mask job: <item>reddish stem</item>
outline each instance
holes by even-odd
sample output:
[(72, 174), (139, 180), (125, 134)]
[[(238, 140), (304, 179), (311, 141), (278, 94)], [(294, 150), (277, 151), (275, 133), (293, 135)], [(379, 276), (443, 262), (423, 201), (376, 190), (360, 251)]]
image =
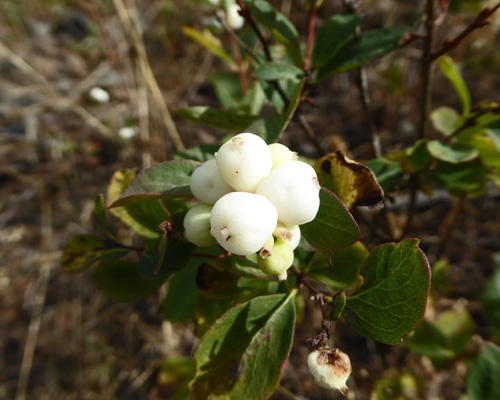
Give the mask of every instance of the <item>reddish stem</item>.
[(313, 45), (314, 37), (315, 20), (317, 15), (316, 0), (311, 0), (310, 7), (309, 15), (308, 32), (306, 52), (303, 62), (303, 68), (307, 77), (309, 70), (310, 64)]

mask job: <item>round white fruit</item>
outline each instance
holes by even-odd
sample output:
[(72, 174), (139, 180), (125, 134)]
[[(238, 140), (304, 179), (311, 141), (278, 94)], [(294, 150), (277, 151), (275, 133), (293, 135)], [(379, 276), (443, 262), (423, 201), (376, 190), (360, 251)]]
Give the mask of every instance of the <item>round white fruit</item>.
[(276, 238), (280, 238), (289, 243), (292, 248), (292, 251), (296, 249), (300, 241), (301, 235), (300, 226), (296, 225), (287, 226), (282, 223), (279, 220), (277, 226), (272, 235)]
[(194, 170), (190, 180), (190, 189), (194, 196), (201, 202), (213, 205), (219, 198), (228, 193), (234, 191), (221, 177), (218, 171), (216, 160), (212, 159), (205, 162)]
[(211, 234), (224, 249), (231, 253), (244, 256), (252, 254), (258, 251), (264, 246), (276, 227), (277, 221), (277, 213), (276, 209), (269, 200), (262, 196), (250, 193), (242, 192), (232, 192), (224, 196), (215, 203), (210, 216)]
[(203, 247), (209, 246), (214, 244), (217, 242), (210, 233), (210, 216), (212, 208), (210, 205), (204, 204), (199, 204), (190, 209), (186, 214), (183, 222), (186, 239), (198, 246)]
[(256, 193), (266, 197), (271, 201), (278, 211), (278, 220), (286, 225), (300, 225), (308, 222), (314, 219), (319, 208), (319, 186), (316, 173), (310, 165), (300, 161), (289, 161), (279, 165), (271, 171), (270, 175), (261, 181), (256, 189)]
[(348, 356), (338, 349), (325, 346), (317, 349), (311, 352), (308, 357), (307, 362), (310, 371), (318, 385), (326, 389), (337, 390), (344, 394), (347, 389), (346, 382), (351, 372), (351, 364)]
[(278, 143), (273, 143), (268, 146), (271, 152), (272, 158), (272, 169), (279, 165), (285, 162), (290, 161), (297, 160), (297, 153), (293, 152), (286, 146), (282, 144)]
[(219, 173), (222, 178), (226, 183), (237, 191), (254, 193), (256, 188), (260, 181), (268, 175), (272, 167), (272, 159), (271, 152), (263, 139), (256, 135), (249, 133), (242, 133), (237, 135), (221, 146), (216, 155), (216, 160)]

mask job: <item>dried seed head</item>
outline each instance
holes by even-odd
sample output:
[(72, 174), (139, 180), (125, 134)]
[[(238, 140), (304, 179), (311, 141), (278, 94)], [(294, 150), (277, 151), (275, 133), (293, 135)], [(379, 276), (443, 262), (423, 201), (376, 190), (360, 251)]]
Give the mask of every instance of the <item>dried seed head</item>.
[(337, 390), (344, 394), (347, 389), (346, 382), (352, 370), (350, 360), (348, 356), (337, 348), (332, 348), (328, 346), (324, 346), (316, 349), (309, 354), (307, 361), (310, 371), (318, 385), (326, 389)]

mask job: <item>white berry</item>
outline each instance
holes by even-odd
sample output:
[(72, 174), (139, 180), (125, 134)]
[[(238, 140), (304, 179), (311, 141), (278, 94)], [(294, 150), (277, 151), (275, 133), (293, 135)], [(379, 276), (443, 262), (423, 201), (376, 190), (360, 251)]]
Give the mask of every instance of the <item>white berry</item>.
[(269, 200), (262, 196), (250, 193), (240, 192), (232, 192), (224, 196), (216, 202), (212, 210), (210, 218), (211, 229), (210, 231), (220, 245), (229, 252), (239, 255), (246, 256), (255, 253), (261, 249), (272, 234), (276, 227), (277, 221), (277, 213), (276, 209)]
[(292, 248), (292, 251), (296, 249), (300, 241), (301, 236), (301, 232), (299, 226), (295, 225), (287, 226), (282, 223), (279, 220), (277, 226), (272, 235), (276, 238), (280, 238), (285, 241), (289, 243)]
[(289, 161), (279, 165), (271, 172), (269, 176), (260, 182), (256, 190), (256, 193), (266, 197), (271, 201), (278, 211), (278, 220), (286, 225), (300, 225), (308, 222), (314, 219), (319, 208), (319, 186), (316, 173), (310, 165), (300, 161)]
[(237, 191), (254, 193), (256, 188), (260, 181), (268, 175), (272, 167), (272, 159), (271, 152), (263, 139), (256, 135), (249, 133), (242, 133), (237, 135), (221, 146), (216, 155), (216, 160), (219, 173), (222, 178), (226, 183)]
[(210, 205), (204, 204), (199, 204), (190, 209), (186, 214), (183, 223), (185, 231), (185, 236), (187, 240), (198, 246), (203, 247), (209, 246), (215, 244), (216, 242), (214, 238), (210, 233), (210, 216), (212, 208)]
[(346, 382), (352, 370), (350, 361), (348, 356), (338, 349), (325, 346), (317, 349), (310, 353), (308, 357), (307, 362), (310, 371), (318, 385), (326, 389), (337, 390), (344, 394), (347, 389)]
[(234, 191), (221, 177), (218, 171), (217, 164), (215, 158), (207, 161), (193, 171), (190, 181), (190, 189), (194, 196), (201, 202), (213, 205), (219, 198), (228, 193)]
[(297, 160), (297, 153), (293, 152), (286, 146), (282, 144), (278, 143), (273, 143), (268, 146), (271, 152), (272, 158), (272, 169), (279, 165), (285, 162), (290, 161)]

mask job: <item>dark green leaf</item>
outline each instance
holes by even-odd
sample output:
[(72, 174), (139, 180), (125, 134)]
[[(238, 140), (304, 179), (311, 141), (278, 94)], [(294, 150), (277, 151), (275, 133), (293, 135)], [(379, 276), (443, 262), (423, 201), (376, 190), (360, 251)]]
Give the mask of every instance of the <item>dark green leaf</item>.
[(270, 62), (259, 65), (255, 70), (253, 74), (255, 78), (266, 80), (296, 79), (298, 78), (300, 79), (304, 74), (303, 70), (293, 65), (284, 63)]
[(341, 151), (329, 154), (318, 160), (314, 166), (318, 176), (319, 183), (336, 194), (347, 208), (350, 210), (359, 206), (372, 206), (378, 204), (383, 201), (384, 194), (382, 189), (379, 185), (372, 171), (367, 167), (346, 157), (345, 153)]
[(373, 250), (364, 263), (361, 273), (365, 279), (364, 283), (354, 295), (348, 298), (343, 317), (354, 330), (364, 336), (388, 344), (397, 344), (407, 335), (411, 332), (424, 315), (430, 286), (430, 270), (428, 262), (424, 254), (418, 247), (419, 239), (406, 239), (397, 244), (388, 243), (377, 247)]
[(453, 109), (449, 107), (443, 106), (433, 111), (430, 116), (433, 125), (436, 130), (440, 132), (447, 137), (453, 134), (459, 126), (461, 119), (459, 114)]
[(258, 119), (252, 123), (249, 127), (246, 128), (246, 132), (253, 133), (261, 137), (269, 144), (274, 143), (279, 137), (281, 133), (284, 123), (282, 116), (273, 110), (273, 111), (268, 113), (264, 118)]
[(301, 246), (307, 249), (323, 251), (336, 251), (353, 244), (362, 238), (362, 236), (356, 223), (352, 216), (338, 198), (333, 193), (323, 187), (320, 191), (320, 206), (317, 214), (314, 220), (301, 226), (301, 233), (302, 237)]
[(202, 145), (192, 148), (186, 150), (175, 154), (172, 157), (173, 160), (193, 160), (202, 163), (210, 159), (215, 158), (214, 153), (219, 149), (220, 145), (215, 145), (209, 144), (211, 145)]
[(427, 143), (427, 148), (430, 154), (436, 158), (440, 160), (452, 163), (458, 163), (470, 161), (479, 156), (479, 151), (476, 149), (467, 146), (452, 144), (443, 143), (438, 141), (431, 141)]
[(156, 291), (165, 281), (165, 279), (145, 279), (140, 276), (137, 271), (137, 264), (134, 262), (120, 261), (101, 261), (95, 268), (93, 272), (92, 277), (95, 283), (102, 291), (115, 300), (119, 302), (131, 302), (136, 301)]
[(146, 200), (168, 198), (168, 196), (192, 196), (189, 186), (191, 174), (194, 166), (198, 165), (198, 162), (190, 160), (178, 160), (163, 162), (145, 170), (135, 177), (118, 199), (109, 204), (109, 208), (118, 207)]
[(500, 375), (500, 348), (496, 345), (492, 343), (485, 343), (482, 348), (478, 358), (469, 364), (466, 379), (466, 384), (470, 400), (495, 400), (500, 399), (500, 381), (498, 378)]
[(246, 114), (239, 114), (234, 111), (218, 110), (210, 107), (202, 106), (198, 106), (185, 109), (175, 109), (174, 112), (178, 115), (185, 119), (198, 124), (213, 128), (240, 132), (244, 130), (258, 117)]
[(61, 265), (64, 271), (69, 272), (80, 272), (88, 268), (98, 261), (105, 259), (118, 259), (128, 254), (130, 250), (122, 248), (116, 248), (108, 247), (104, 240), (97, 236), (91, 235), (75, 235), (72, 239), (64, 248), (61, 258)]
[(332, 59), (319, 68), (317, 80), (321, 81), (334, 73), (358, 67), (369, 61), (382, 56), (399, 48), (399, 41), (408, 30), (408, 28), (396, 26), (368, 32), (365, 33), (348, 41)]
[(359, 15), (345, 14), (336, 14), (322, 26), (317, 35), (312, 54), (311, 62), (313, 66), (321, 67), (332, 58), (333, 58), (354, 32), (361, 18)]
[(483, 305), (484, 311), (483, 315), (490, 328), (495, 332), (500, 333), (500, 268), (497, 268), (492, 277), (488, 281), (486, 285), (483, 290), (481, 297), (481, 301)]
[(185, 267), (172, 275), (169, 281), (167, 294), (163, 306), (163, 314), (165, 319), (175, 323), (183, 322), (195, 318), (195, 303), (197, 295), (197, 288), (195, 278), (198, 267), (198, 265), (204, 260), (193, 256)]
[(437, 63), (456, 91), (459, 97), (462, 104), (462, 113), (465, 117), (470, 113), (471, 101), (470, 94), (466, 85), (458, 68), (453, 61), (449, 56), (446, 55), (441, 57), (437, 61)]
[(434, 159), (427, 148), (428, 142), (427, 140), (418, 140), (414, 145), (410, 147), (404, 152), (404, 156), (401, 160), (401, 165), (403, 169), (407, 172), (412, 173), (423, 171), (428, 169)]
[(445, 366), (456, 357), (455, 353), (449, 349), (446, 338), (439, 328), (433, 323), (424, 319), (418, 324), (413, 333), (405, 342), (411, 350), (419, 354), (429, 357), (433, 363), (437, 368), (441, 368)]
[(346, 297), (344, 292), (340, 292), (335, 295), (332, 302), (332, 306), (328, 319), (334, 321), (338, 320), (341, 316), (346, 304)]
[(374, 173), (376, 177), (379, 184), (386, 193), (392, 191), (397, 184), (401, 182), (402, 178), (404, 177), (404, 173), (399, 163), (397, 162), (392, 162), (384, 158), (380, 158), (378, 159), (373, 159), (366, 162), (366, 166), (371, 169)]
[(190, 385), (195, 399), (245, 399), (251, 394), (252, 399), (266, 399), (270, 397), (279, 382), (286, 359), (290, 350), (293, 334), (295, 319), (294, 297), (297, 291), (293, 290), (289, 295), (282, 294), (258, 297), (231, 309), (216, 322), (203, 338), (195, 354), (197, 365), (197, 373)]
[(161, 278), (165, 279), (173, 273), (182, 269), (187, 263), (193, 254), (195, 247), (193, 244), (180, 242), (173, 240), (167, 240), (163, 235), (155, 248), (151, 250), (144, 250), (139, 259), (137, 266), (138, 273), (143, 277), (147, 279)]
[(484, 191), (486, 176), (486, 169), (484, 166), (471, 162), (455, 164), (440, 161), (434, 170), (425, 173), (427, 177), (441, 185), (450, 192), (450, 194), (457, 196), (470, 195), (478, 195)]
[(302, 63), (301, 47), (298, 33), (295, 27), (286, 17), (271, 6), (267, 1), (261, 0), (245, 0), (245, 3), (250, 7), (252, 16), (260, 23), (266, 27), (277, 41), (284, 45), (295, 65), (300, 67)]
[(309, 270), (307, 276), (318, 280), (326, 284), (336, 291), (341, 291), (354, 286), (360, 281), (360, 271), (362, 265), (369, 253), (361, 242), (357, 243), (338, 251), (331, 253), (325, 253), (319, 252), (314, 254), (308, 266)]

